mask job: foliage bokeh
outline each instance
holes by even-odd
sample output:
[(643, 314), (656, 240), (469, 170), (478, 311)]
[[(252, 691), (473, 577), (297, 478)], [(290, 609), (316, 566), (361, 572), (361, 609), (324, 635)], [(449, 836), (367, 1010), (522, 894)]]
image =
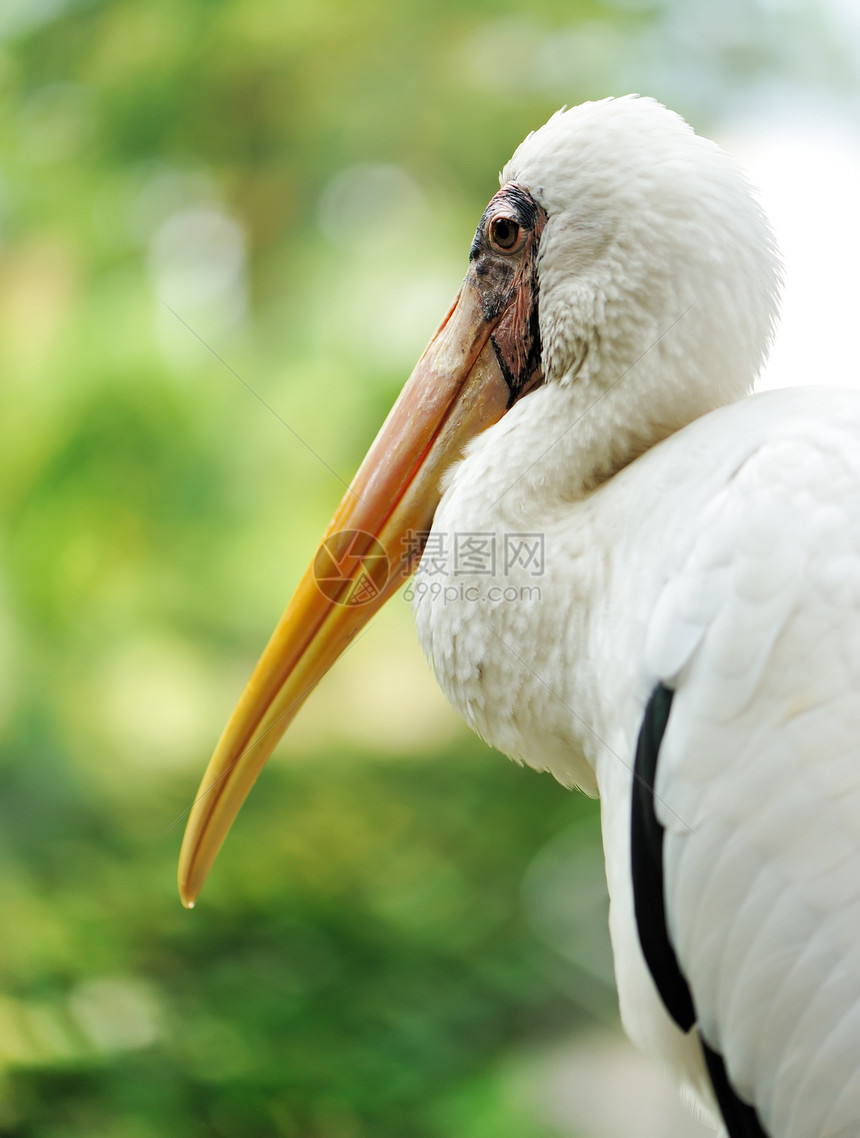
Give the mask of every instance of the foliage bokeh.
[(523, 1090), (529, 1047), (613, 1015), (595, 805), (492, 756), (446, 714), (409, 638), (407, 605), (395, 601), (296, 726), (291, 760), (274, 761), (247, 807), (197, 911), (185, 914), (175, 898), (174, 869), (184, 812), (217, 732), (339, 495), (460, 278), (472, 228), (513, 145), (560, 104), (631, 89), (649, 89), (706, 127), (722, 108), (793, 75), (837, 85), (851, 70), (826, 19), (809, 28), (817, 6), (796, 4), (775, 31), (773, 6), (688, 4), (553, 0), (419, 4), (251, 0), (10, 0), (0, 17), (0, 491), (4, 521), (0, 570), (0, 1133), (21, 1138), (274, 1135), (547, 1138), (555, 1132)]

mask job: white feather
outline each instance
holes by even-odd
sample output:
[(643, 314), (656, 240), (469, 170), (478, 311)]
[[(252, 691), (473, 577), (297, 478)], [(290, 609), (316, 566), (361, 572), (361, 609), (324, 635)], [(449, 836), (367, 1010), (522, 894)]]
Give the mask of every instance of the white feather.
[[(736, 165), (674, 115), (649, 100), (628, 97), (562, 112), (522, 144), (502, 175), (526, 185), (548, 213), (539, 260), (540, 321), (547, 381), (474, 442), (450, 476), (433, 528), (450, 553), (461, 534), (541, 533), (545, 568), (539, 579), (520, 565), (491, 577), (442, 568), (452, 593), (433, 595), (426, 572), (416, 580), (414, 610), (421, 640), (447, 696), (474, 728), (503, 752), (601, 796), (612, 936), (622, 1017), (630, 1035), (712, 1106), (696, 1031), (684, 1036), (664, 1011), (641, 954), (633, 912), (629, 831), (632, 757), (645, 702), (658, 680), (677, 689), (658, 767), (657, 808), (666, 832), (664, 856), (668, 926), (706, 1037), (724, 1056), (730, 1081), (757, 1110), (771, 1138), (832, 1137), (860, 1133), (860, 552), (860, 396), (800, 388), (744, 399), (765, 354), (776, 310), (778, 266), (769, 228)], [(494, 584), (510, 591), (493, 600)]]

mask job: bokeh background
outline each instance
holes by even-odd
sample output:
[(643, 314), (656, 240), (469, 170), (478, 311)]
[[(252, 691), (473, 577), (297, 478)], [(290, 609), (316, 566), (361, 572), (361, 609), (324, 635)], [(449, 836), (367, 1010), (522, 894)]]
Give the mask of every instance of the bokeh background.
[(407, 604), (395, 599), (313, 697), (243, 811), (196, 911), (183, 912), (175, 894), (175, 863), (186, 811), (218, 732), (348, 479), (462, 277), (473, 228), (513, 146), (561, 104), (633, 90), (657, 96), (738, 151), (762, 186), (780, 228), (789, 268), (786, 329), (769, 383), (855, 376), (860, 12), (855, 0), (442, 0), (2, 0), (0, 18), (0, 1134), (22, 1138), (263, 1138), (601, 1138), (697, 1134), (666, 1087), (618, 1043), (596, 805), (487, 751), (442, 703), (413, 638)]

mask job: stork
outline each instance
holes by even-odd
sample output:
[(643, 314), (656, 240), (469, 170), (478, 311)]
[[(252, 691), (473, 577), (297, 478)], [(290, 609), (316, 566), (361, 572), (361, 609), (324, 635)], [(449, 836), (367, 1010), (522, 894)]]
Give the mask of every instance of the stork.
[(612, 941), (622, 1022), (633, 1041), (667, 1066), (731, 1138), (857, 1138), (860, 1127), (860, 397), (813, 387), (748, 395), (772, 338), (781, 271), (772, 232), (746, 180), (728, 154), (653, 100), (628, 95), (560, 111), (519, 145), (477, 227), (465, 281), (358, 471), (218, 743), (189, 820), (180, 863), (181, 899), (191, 905), (245, 796), (299, 705), (361, 627), (415, 569), (413, 608), (419, 637), (446, 697), (474, 729), (501, 752), (600, 797)]

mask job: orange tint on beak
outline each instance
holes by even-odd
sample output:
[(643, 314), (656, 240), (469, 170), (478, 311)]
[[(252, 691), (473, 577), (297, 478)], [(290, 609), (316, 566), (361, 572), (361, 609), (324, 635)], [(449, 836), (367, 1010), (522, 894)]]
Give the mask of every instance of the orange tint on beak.
[(486, 320), (470, 273), (450, 311), (415, 368), (339, 506), (314, 559), (301, 580), (250, 679), (207, 767), (188, 821), (179, 862), (179, 889), (183, 905), (192, 906), (236, 815), (260, 771), (307, 696), (356, 635), (416, 568), (421, 550), (420, 534), (428, 532), (441, 496), (440, 480), (471, 438), (501, 418), (511, 397), (489, 337), (498, 319)]

